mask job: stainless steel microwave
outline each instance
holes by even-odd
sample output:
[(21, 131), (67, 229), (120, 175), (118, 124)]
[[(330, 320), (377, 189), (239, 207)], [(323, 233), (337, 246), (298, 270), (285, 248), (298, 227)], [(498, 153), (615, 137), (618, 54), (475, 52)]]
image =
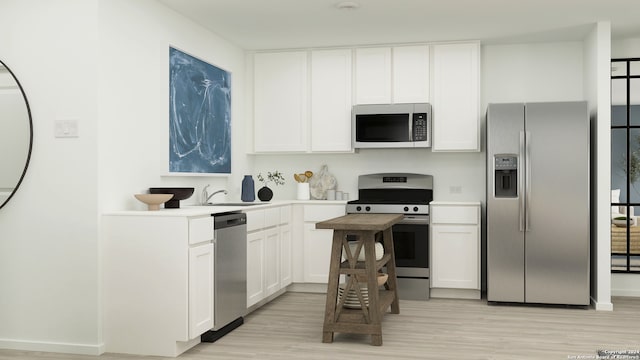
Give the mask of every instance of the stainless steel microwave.
[(426, 148), (431, 147), (431, 105), (427, 103), (405, 103), (401, 104), (385, 104), (355, 105), (352, 109), (352, 135), (354, 148)]

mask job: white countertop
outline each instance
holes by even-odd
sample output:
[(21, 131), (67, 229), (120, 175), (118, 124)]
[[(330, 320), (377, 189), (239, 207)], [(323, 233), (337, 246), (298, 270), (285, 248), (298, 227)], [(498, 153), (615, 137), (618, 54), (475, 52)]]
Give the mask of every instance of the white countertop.
[[(209, 205), (204, 206), (200, 205), (189, 205), (181, 204), (181, 208), (177, 209), (166, 209), (162, 208), (158, 211), (136, 210), (111, 211), (103, 213), (103, 215), (110, 216), (188, 216), (200, 216), (209, 215), (227, 212), (244, 211), (248, 211), (273, 207), (298, 204), (321, 205), (346, 205), (347, 201), (321, 200), (275, 200), (277, 201), (263, 202), (257, 201), (246, 204), (256, 204), (254, 205), (223, 206)], [(235, 204), (241, 202), (229, 202)]]

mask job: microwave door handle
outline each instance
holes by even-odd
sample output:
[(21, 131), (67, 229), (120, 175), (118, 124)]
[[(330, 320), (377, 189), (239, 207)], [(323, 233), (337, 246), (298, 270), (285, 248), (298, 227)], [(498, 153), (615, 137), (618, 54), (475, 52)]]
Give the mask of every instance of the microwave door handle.
[(410, 112), (409, 116), (408, 137), (409, 141), (413, 141), (413, 127), (414, 123), (413, 118), (413, 116)]

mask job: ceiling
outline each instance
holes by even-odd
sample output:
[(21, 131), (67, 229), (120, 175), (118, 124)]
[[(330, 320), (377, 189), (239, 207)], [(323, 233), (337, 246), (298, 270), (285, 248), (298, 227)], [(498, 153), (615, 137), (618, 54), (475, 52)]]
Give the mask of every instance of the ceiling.
[(576, 40), (583, 38), (597, 21), (611, 21), (613, 39), (640, 36), (640, 1), (636, 0), (378, 0), (353, 0), (359, 4), (358, 9), (340, 9), (336, 6), (342, 0), (157, 0), (229, 41), (247, 50), (348, 46), (358, 45), (469, 40), (480, 40), (484, 43), (497, 43)]

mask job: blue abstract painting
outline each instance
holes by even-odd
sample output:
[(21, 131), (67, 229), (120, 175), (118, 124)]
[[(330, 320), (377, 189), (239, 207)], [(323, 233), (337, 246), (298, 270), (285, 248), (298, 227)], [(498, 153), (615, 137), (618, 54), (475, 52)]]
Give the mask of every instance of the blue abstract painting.
[(228, 72), (174, 48), (170, 46), (170, 79), (169, 83), (170, 123), (169, 133), (170, 141), (169, 171), (183, 173), (231, 173), (231, 74)]

